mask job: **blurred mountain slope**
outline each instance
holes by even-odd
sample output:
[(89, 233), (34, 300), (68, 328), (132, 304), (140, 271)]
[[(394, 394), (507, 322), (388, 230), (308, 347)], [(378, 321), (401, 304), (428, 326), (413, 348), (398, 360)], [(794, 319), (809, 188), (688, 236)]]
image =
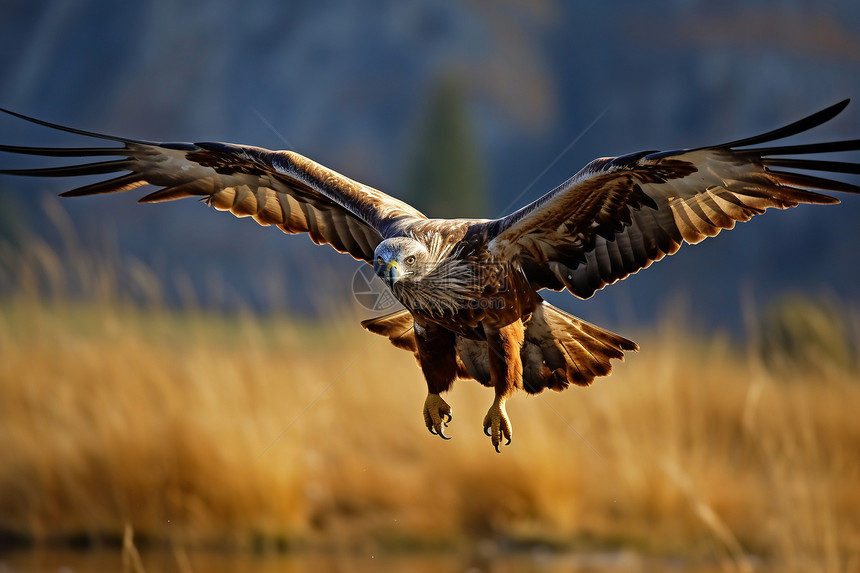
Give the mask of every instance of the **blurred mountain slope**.
[[(456, 77), (484, 165), (488, 217), (498, 216), (540, 196), (597, 156), (716, 143), (771, 129), (849, 96), (857, 100), (840, 118), (810, 136), (813, 140), (860, 137), (860, 27), (860, 5), (846, 0), (818, 4), (724, 1), (578, 3), (475, 0), (461, 3), (374, 0), (357, 5), (346, 1), (121, 3), (99, 0), (30, 2), (6, 0), (0, 25), (0, 106), (85, 129), (155, 140), (221, 140), (296, 150), (354, 178), (404, 198), (410, 196), (408, 169), (438, 77)], [(281, 302), (298, 311), (350, 300), (349, 279), (357, 264), (309, 242), (207, 210), (191, 201), (165, 206), (139, 206), (128, 196), (62, 201), (88, 248), (125, 251), (147, 263), (170, 286), (177, 276), (188, 276), (206, 303), (229, 306), (233, 297), (260, 309)], [(742, 290), (757, 299), (790, 289), (857, 299), (860, 200), (848, 197), (842, 206), (773, 213), (701, 245), (690, 248), (580, 305), (569, 294), (552, 300), (589, 318), (650, 321), (668, 295), (690, 292), (704, 323), (734, 323)], [(52, 236), (36, 197), (66, 189), (65, 182), (2, 179), (0, 187), (23, 208), (14, 225)], [(45, 145), (72, 144), (77, 140), (5, 118), (0, 121), (1, 141)], [(343, 280), (320, 282), (305, 270), (322, 263)]]

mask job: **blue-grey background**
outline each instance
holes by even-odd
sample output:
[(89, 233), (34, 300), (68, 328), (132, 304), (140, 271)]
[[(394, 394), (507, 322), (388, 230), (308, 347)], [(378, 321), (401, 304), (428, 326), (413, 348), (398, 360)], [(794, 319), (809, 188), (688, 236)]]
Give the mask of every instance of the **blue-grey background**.
[[(224, 141), (293, 149), (347, 175), (416, 204), (431, 216), (451, 208), (469, 216), (497, 217), (541, 196), (595, 157), (719, 143), (774, 128), (850, 96), (856, 100), (838, 119), (799, 141), (860, 137), (860, 4), (855, 1), (615, 1), (611, 2), (374, 0), (124, 2), (95, 0), (17, 1), (0, 1), (0, 106), (59, 123), (134, 138), (167, 141)], [(134, 193), (63, 201), (83, 245), (92, 251), (113, 250), (144, 262), (163, 280), (169, 301), (190, 281), (202, 304), (224, 307), (280, 308), (303, 314), (350, 302), (355, 261), (300, 236), (286, 236), (188, 201), (139, 206)], [(567, 293), (550, 300), (590, 320), (649, 323), (673, 300), (685, 299), (695, 325), (738, 327), (744, 301), (764, 302), (789, 291), (856, 302), (860, 299), (860, 197), (842, 197), (844, 205), (773, 212), (671, 257), (582, 303)], [(61, 235), (44, 215), (45, 196), (76, 186), (71, 181), (0, 178), (0, 240), (16, 248), (33, 233), (60, 243)], [(10, 118), (0, 118), (0, 141), (19, 144), (78, 145), (82, 141)], [(468, 158), (453, 166), (452, 182), (476, 189), (435, 203), (426, 190), (426, 180), (448, 180), (435, 161), (422, 161), (429, 148)], [(0, 167), (32, 165), (32, 161), (1, 157)]]

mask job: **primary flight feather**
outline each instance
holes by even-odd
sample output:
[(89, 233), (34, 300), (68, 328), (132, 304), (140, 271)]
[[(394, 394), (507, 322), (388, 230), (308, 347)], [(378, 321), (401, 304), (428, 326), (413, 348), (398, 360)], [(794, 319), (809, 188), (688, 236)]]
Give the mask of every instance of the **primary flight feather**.
[(587, 384), (611, 372), (611, 359), (623, 359), (624, 351), (639, 349), (634, 342), (576, 318), (542, 301), (539, 289), (567, 290), (581, 299), (677, 251), (684, 242), (695, 243), (775, 206), (782, 209), (804, 203), (835, 203), (839, 200), (820, 192), (860, 193), (859, 186), (827, 177), (828, 173), (859, 174), (860, 163), (802, 158), (806, 155), (860, 150), (860, 140), (781, 146), (763, 145), (812, 129), (836, 116), (849, 104), (848, 99), (792, 124), (758, 136), (714, 146), (665, 152), (650, 151), (594, 160), (565, 183), (508, 216), (493, 220), (431, 219), (405, 203), (292, 152), (221, 143), (157, 143), (110, 136), (64, 127), (2, 109), (7, 114), (47, 127), (113, 143), (96, 147), (55, 148), (0, 145), (3, 152), (54, 157), (101, 157), (106, 159), (72, 166), (0, 170), (1, 174), (49, 177), (119, 174), (105, 180), (64, 192), (61, 196), (82, 196), (126, 191), (148, 185), (157, 187), (139, 201), (160, 202), (189, 197), (201, 197), (208, 205), (292, 233), (308, 233), (312, 240), (369, 263), (406, 309), (361, 323), (368, 330), (388, 337), (394, 345), (414, 352), (426, 380), (428, 392), (422, 411), (428, 431), (447, 439), (444, 430), (451, 421), (451, 408), (441, 396), (457, 378), (473, 378), (496, 391), (482, 425), (497, 451), (503, 438), (510, 444), (512, 429), (504, 403), (518, 388), (530, 393)]

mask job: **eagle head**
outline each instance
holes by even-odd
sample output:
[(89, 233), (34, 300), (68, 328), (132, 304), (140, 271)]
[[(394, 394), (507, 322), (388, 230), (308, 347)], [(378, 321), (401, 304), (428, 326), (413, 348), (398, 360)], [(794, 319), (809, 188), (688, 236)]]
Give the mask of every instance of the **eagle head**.
[(430, 267), (430, 255), (428, 250), (420, 241), (407, 237), (397, 237), (383, 240), (374, 251), (374, 272), (393, 290), (395, 283), (404, 286), (419, 281)]

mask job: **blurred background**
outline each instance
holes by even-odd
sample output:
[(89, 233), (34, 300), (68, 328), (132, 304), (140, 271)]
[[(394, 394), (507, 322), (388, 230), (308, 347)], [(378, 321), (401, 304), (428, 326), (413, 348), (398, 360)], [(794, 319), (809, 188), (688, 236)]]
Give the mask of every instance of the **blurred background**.
[[(511, 400), (514, 443), (497, 456), (479, 427), (491, 394), (473, 382), (458, 382), (447, 398), (456, 412), (448, 443), (428, 435), (419, 415), (426, 388), (412, 357), (356, 324), (373, 313), (356, 304), (351, 289), (359, 263), (330, 249), (188, 202), (137, 206), (135, 193), (60, 201), (55, 195), (85, 182), (1, 177), (0, 182), (0, 571), (371, 571), (572, 571), (583, 570), (856, 571), (860, 560), (860, 373), (860, 197), (841, 196), (843, 205), (773, 212), (677, 254), (583, 302), (565, 293), (549, 293), (552, 303), (639, 342), (642, 348), (591, 388)], [(597, 2), (378, 0), (212, 1), (0, 0), (0, 107), (81, 129), (156, 141), (224, 141), (293, 150), (417, 206), (430, 216), (500, 217), (550, 191), (595, 157), (716, 144), (774, 129), (849, 97), (856, 101), (837, 119), (791, 143), (860, 138), (860, 3), (854, 1), (674, 0)], [(0, 116), (0, 143), (76, 147), (83, 139)], [(51, 159), (0, 157), (0, 169), (53, 164)]]
[[(0, 29), (0, 105), (25, 114), (84, 129), (155, 141), (224, 141), (295, 150), (338, 171), (417, 205), (431, 216), (500, 217), (550, 191), (595, 157), (720, 143), (775, 128), (847, 97), (860, 98), (860, 8), (855, 1), (779, 2), (630, 1), (567, 3), (550, 0), (491, 2), (372, 1), (358, 5), (338, 1), (122, 3), (95, 0), (26, 2), (4, 1)], [(175, 302), (189, 287), (205, 305), (218, 307), (286, 308), (299, 314), (351, 300), (349, 279), (358, 264), (302, 237), (286, 237), (188, 202), (139, 207), (130, 195), (63, 201), (85, 249), (119, 251), (148, 265), (164, 284), (164, 297)], [(860, 197), (841, 197), (846, 204), (837, 208), (803, 208), (767, 216), (681, 253), (579, 305), (570, 295), (550, 296), (554, 303), (593, 320), (651, 323), (667, 299), (686, 295), (701, 325), (738, 328), (740, 300), (761, 301), (789, 291), (857, 300)], [(46, 222), (44, 198), (78, 184), (70, 181), (31, 181), (6, 177), (1, 182), (0, 236), (16, 245), (33, 231), (59, 241), (55, 224)], [(80, 144), (80, 140), (8, 118), (0, 118), (3, 142), (39, 145)], [(853, 104), (836, 120), (799, 141), (858, 137), (860, 103)], [(305, 271), (310, 264), (339, 279), (322, 281)], [(31, 164), (8, 156), (2, 165)]]

